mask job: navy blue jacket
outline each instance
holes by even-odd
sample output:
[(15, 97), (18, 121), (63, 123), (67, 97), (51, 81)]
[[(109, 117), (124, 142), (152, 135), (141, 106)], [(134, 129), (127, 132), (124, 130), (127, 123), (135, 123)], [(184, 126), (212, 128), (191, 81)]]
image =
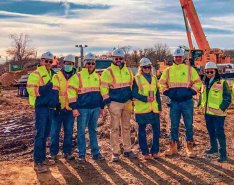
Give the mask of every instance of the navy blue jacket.
[[(53, 104), (52, 97), (56, 96), (56, 94), (52, 89), (53, 85), (50, 80), (46, 85), (42, 86), (39, 87), (39, 92), (40, 96), (36, 97), (36, 98), (35, 106), (39, 106), (54, 107), (52, 106)], [(53, 76), (53, 75), (57, 73), (51, 69), (51, 80)]]
[(70, 103), (69, 105), (73, 110), (76, 109), (91, 109), (100, 107), (102, 110), (104, 107), (103, 99), (100, 92), (87, 92), (89, 93), (79, 94), (76, 102), (74, 103)]

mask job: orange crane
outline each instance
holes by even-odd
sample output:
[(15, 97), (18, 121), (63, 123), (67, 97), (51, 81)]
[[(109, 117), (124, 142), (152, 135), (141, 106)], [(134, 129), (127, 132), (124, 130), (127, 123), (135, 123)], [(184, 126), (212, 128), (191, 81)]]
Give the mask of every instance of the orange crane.
[[(199, 68), (203, 66), (208, 62), (206, 61), (213, 61), (218, 64), (230, 63), (230, 56), (226, 56), (222, 50), (218, 48), (211, 48), (207, 39), (205, 35), (198, 16), (193, 2), (192, 0), (180, 0), (180, 3), (182, 8), (185, 24), (187, 36), (189, 44), (191, 60), (191, 64), (194, 65)], [(193, 44), (190, 28), (190, 26), (198, 47), (200, 49), (195, 49), (195, 48)]]

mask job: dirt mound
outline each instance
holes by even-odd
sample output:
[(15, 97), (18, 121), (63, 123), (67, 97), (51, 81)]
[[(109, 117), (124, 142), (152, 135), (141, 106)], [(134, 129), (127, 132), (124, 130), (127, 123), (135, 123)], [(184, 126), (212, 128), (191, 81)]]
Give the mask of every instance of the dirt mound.
[(22, 75), (24, 75), (29, 74), (27, 73), (35, 69), (31, 68), (29, 69), (25, 69), (20, 71), (12, 72), (7, 72), (1, 75), (0, 78), (0, 83), (1, 83), (3, 87), (7, 87), (12, 86), (17, 83), (15, 82), (18, 81)]

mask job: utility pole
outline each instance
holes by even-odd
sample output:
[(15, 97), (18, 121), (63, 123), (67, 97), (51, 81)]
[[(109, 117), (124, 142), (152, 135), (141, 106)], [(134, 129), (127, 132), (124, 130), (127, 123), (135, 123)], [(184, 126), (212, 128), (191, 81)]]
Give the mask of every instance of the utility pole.
[(84, 48), (87, 47), (88, 47), (88, 45), (84, 45), (80, 44), (82, 45), (75, 45), (75, 47), (79, 47), (80, 49), (80, 54), (81, 62), (81, 66), (79, 66), (79, 67), (83, 66), (84, 54)]

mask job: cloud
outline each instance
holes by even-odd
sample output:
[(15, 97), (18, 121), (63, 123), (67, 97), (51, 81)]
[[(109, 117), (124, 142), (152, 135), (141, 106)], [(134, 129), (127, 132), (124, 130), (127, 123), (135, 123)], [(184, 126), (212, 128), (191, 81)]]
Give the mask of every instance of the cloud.
[(29, 0), (31, 1), (25, 0), (8, 0), (10, 1), (6, 1), (0, 2), (0, 11), (6, 11), (16, 13), (28, 14), (35, 15), (42, 15), (46, 14), (57, 15), (64, 15), (64, 12), (67, 17), (69, 9), (70, 10), (90, 10), (101, 9), (101, 10), (110, 8), (110, 6), (103, 4), (87, 4), (69, 3), (66, 1), (59, 1), (55, 2), (45, 1)]
[[(115, 46), (129, 45), (133, 48), (139, 48), (150, 47), (157, 43), (165, 43), (172, 47), (179, 45), (188, 45), (181, 8), (178, 0), (149, 0), (113, 0), (109, 1), (103, 0), (66, 0), (62, 1), (54, 0), (9, 0), (0, 3), (0, 24), (2, 37), (4, 37), (0, 47), (0, 55), (10, 44), (10, 40), (6, 37), (11, 33), (18, 33), (22, 32), (30, 35), (33, 41), (31, 45), (39, 50), (39, 54), (47, 49), (59, 54), (74, 53), (78, 53), (78, 48), (73, 47), (77, 44), (87, 44), (90, 46), (84, 51), (95, 52), (102, 52), (110, 50)], [(233, 39), (234, 41), (234, 21), (233, 6), (230, 1), (207, 0), (203, 1), (199, 0), (194, 0), (195, 5), (205, 33), (212, 47), (229, 48), (234, 48)], [(223, 10), (226, 5), (225, 12)]]

